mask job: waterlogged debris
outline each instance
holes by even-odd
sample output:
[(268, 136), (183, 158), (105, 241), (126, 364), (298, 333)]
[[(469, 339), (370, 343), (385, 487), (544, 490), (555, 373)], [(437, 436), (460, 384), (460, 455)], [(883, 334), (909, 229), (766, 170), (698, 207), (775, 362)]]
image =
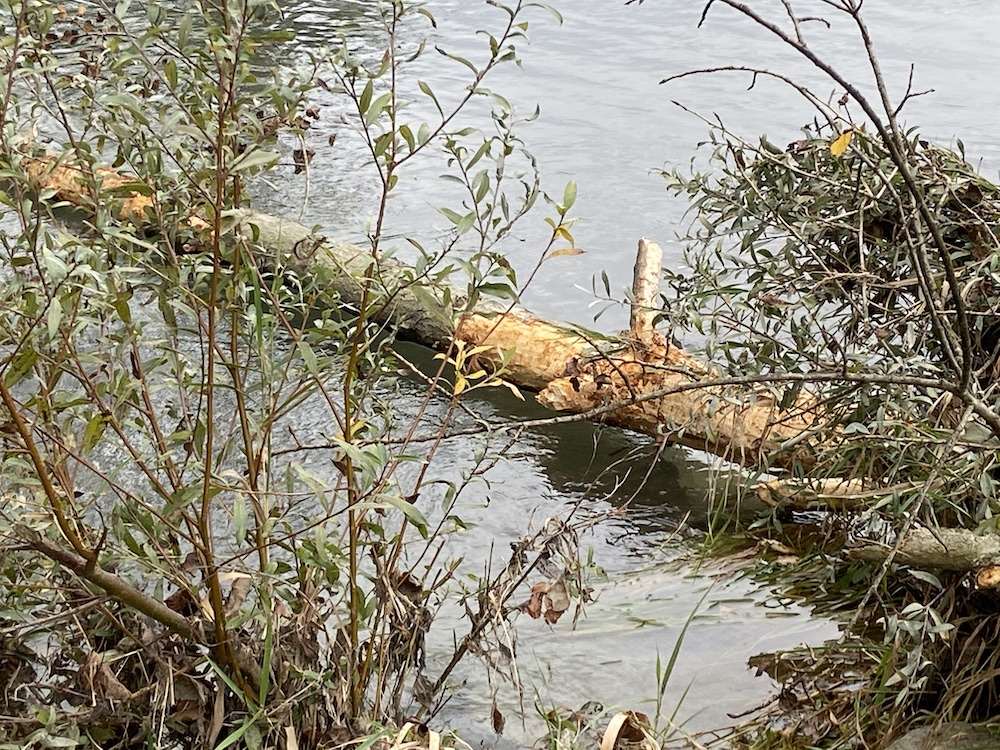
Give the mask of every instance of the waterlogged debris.
[(525, 612), (534, 620), (543, 617), (548, 624), (555, 624), (569, 607), (571, 602), (564, 576), (552, 581), (543, 581), (532, 585), (531, 595), (527, 602), (521, 605), (520, 609)]
[(505, 727), (505, 717), (499, 709), (495, 700), (494, 700), (492, 705), (491, 716), (492, 725), (494, 732), (498, 735), (502, 735)]
[(602, 739), (600, 750), (623, 750), (627, 748), (639, 750), (659, 750), (659, 743), (654, 739), (649, 718), (645, 713), (631, 711), (617, 713), (610, 721)]

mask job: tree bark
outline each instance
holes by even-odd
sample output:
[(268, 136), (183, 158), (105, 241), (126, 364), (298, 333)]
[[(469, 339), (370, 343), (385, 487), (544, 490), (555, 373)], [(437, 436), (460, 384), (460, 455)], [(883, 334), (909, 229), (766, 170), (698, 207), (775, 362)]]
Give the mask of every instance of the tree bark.
[[(611, 337), (572, 325), (545, 320), (516, 305), (512, 309), (484, 302), (460, 314), (444, 306), (442, 288), (414, 275), (413, 269), (396, 260), (376, 257), (370, 251), (321, 237), (299, 223), (248, 210), (237, 216), (238, 230), (259, 248), (258, 261), (272, 269), (291, 268), (301, 275), (316, 277), (345, 308), (359, 303), (368, 271), (383, 302), (374, 317), (393, 326), (400, 335), (444, 352), (456, 341), (491, 347), (479, 357), (479, 363), (504, 368), (503, 377), (518, 386), (537, 392), (538, 402), (554, 410), (594, 415), (594, 419), (662, 438), (756, 469), (787, 468), (796, 463), (809, 467), (813, 457), (812, 446), (824, 438), (820, 408), (808, 395), (801, 395), (789, 408), (782, 408), (770, 389), (750, 384), (700, 385), (720, 375), (683, 349), (671, 345), (653, 331), (650, 311), (657, 292), (652, 280), (662, 257), (655, 243), (641, 242), (636, 264), (631, 331)], [(48, 156), (24, 158), (23, 166), (38, 188), (83, 210), (93, 210), (96, 201), (111, 200), (119, 217), (141, 225), (150, 223), (151, 198), (129, 189), (136, 179), (107, 168), (85, 171)], [(980, 535), (962, 529), (910, 530), (899, 547), (896, 561), (916, 567), (962, 571), (993, 571), (1000, 563), (1000, 535)], [(783, 479), (755, 486), (762, 501), (805, 508), (820, 505), (839, 510), (857, 509), (888, 489), (871, 489), (854, 480), (791, 481)], [(893, 546), (866, 544), (848, 550), (857, 559), (884, 560)], [(202, 231), (209, 225), (194, 215), (187, 220), (194, 231)]]
[[(896, 563), (917, 568), (956, 571), (962, 572), (987, 569), (1000, 565), (1000, 535), (992, 533), (981, 535), (969, 530), (948, 528), (929, 529), (917, 528), (909, 531), (903, 539), (894, 559)], [(894, 544), (864, 544), (849, 550), (849, 555), (856, 559), (877, 561), (884, 560), (892, 551)]]
[(164, 625), (173, 632), (190, 641), (204, 643), (204, 638), (188, 619), (171, 609), (162, 602), (137, 589), (128, 582), (114, 574), (106, 571), (97, 563), (88, 561), (73, 552), (62, 548), (46, 539), (39, 533), (25, 526), (18, 524), (14, 527), (20, 538), (43, 555), (137, 611)]

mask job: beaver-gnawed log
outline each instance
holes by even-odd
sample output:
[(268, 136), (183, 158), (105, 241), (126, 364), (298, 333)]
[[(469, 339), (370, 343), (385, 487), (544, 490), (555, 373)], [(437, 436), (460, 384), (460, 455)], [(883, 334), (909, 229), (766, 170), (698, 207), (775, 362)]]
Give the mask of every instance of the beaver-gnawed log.
[[(316, 277), (346, 306), (359, 304), (366, 277), (389, 303), (381, 305), (379, 316), (407, 337), (440, 351), (447, 350), (454, 340), (492, 348), (479, 356), (479, 363), (503, 368), (503, 377), (520, 387), (537, 391), (539, 403), (556, 410), (583, 413), (599, 410), (599, 421), (643, 432), (756, 468), (787, 467), (797, 461), (809, 464), (817, 419), (808, 397), (802, 397), (789, 409), (780, 408), (776, 398), (762, 386), (698, 386), (718, 376), (692, 355), (646, 330), (611, 338), (576, 326), (546, 321), (518, 306), (509, 309), (483, 303), (466, 312), (456, 314), (441, 305), (442, 289), (425, 279), (415, 278), (412, 269), (393, 259), (374, 257), (370, 251), (317, 236), (302, 224), (247, 210), (236, 217), (237, 230), (260, 248), (259, 262)], [(134, 187), (137, 179), (108, 168), (83, 169), (53, 155), (25, 157), (21, 164), (39, 189), (49, 191), (58, 199), (88, 211), (99, 201), (112, 205), (120, 219), (148, 225), (152, 219), (152, 199)], [(650, 326), (652, 298), (634, 300), (633, 325)], [(637, 268), (635, 278), (643, 280), (638, 296), (647, 298), (652, 292), (649, 278), (659, 269)], [(211, 231), (207, 221), (193, 216), (188, 222), (195, 232)], [(649, 247), (639, 258), (660, 256)]]
[[(809, 466), (816, 441), (824, 439), (818, 407), (808, 395), (801, 395), (791, 407), (783, 409), (768, 389), (751, 383), (701, 385), (720, 378), (717, 373), (683, 349), (670, 345), (651, 330), (656, 289), (652, 283), (660, 250), (642, 241), (637, 259), (631, 331), (613, 338), (575, 326), (543, 320), (517, 305), (511, 309), (483, 303), (458, 315), (441, 304), (443, 288), (414, 276), (413, 270), (397, 260), (378, 257), (354, 245), (337, 243), (318, 235), (299, 223), (247, 210), (236, 216), (236, 229), (261, 250), (257, 257), (263, 266), (287, 268), (318, 279), (343, 306), (359, 305), (367, 277), (377, 292), (376, 315), (407, 337), (439, 351), (446, 351), (457, 341), (490, 347), (478, 360), (503, 370), (503, 377), (521, 387), (538, 392), (538, 402), (553, 409), (593, 415), (595, 419), (692, 447), (756, 469), (785, 468), (796, 462)], [(49, 155), (24, 158), (22, 165), (37, 187), (78, 208), (90, 211), (98, 200), (110, 203), (120, 218), (142, 225), (150, 222), (152, 201), (143, 191), (131, 190), (137, 179), (108, 168), (84, 171)], [(958, 529), (910, 530), (897, 548), (897, 563), (931, 569), (975, 571), (996, 579), (1000, 558), (1000, 536)], [(874, 497), (896, 488), (869, 488), (857, 480), (774, 480), (755, 486), (762, 499), (780, 505), (861, 509)], [(849, 550), (851, 557), (883, 561), (894, 547), (864, 543)], [(209, 224), (197, 216), (187, 221), (194, 232), (209, 232)]]

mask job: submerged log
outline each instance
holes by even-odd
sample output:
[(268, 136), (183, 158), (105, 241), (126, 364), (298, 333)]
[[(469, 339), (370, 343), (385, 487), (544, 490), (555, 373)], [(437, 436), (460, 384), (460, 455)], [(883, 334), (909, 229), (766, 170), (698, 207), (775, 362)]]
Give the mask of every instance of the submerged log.
[[(424, 279), (415, 278), (412, 269), (396, 260), (374, 256), (369, 250), (328, 240), (299, 223), (247, 210), (236, 215), (237, 230), (260, 248), (259, 262), (292, 269), (304, 275), (319, 276), (344, 306), (358, 305), (367, 279), (388, 299), (376, 316), (399, 330), (402, 335), (444, 352), (456, 341), (491, 347), (478, 361), (503, 371), (503, 377), (518, 386), (538, 392), (538, 402), (553, 410), (593, 414), (594, 420), (639, 431), (757, 468), (787, 467), (796, 462), (809, 463), (818, 414), (808, 397), (802, 397), (788, 409), (782, 409), (773, 394), (761, 385), (701, 385), (719, 376), (694, 356), (666, 342), (652, 330), (660, 250), (654, 243), (641, 242), (637, 265), (631, 335), (610, 337), (572, 325), (547, 321), (518, 306), (510, 308), (482, 303), (467, 312), (455, 313), (442, 305), (442, 289)], [(23, 167), (39, 189), (83, 210), (93, 210), (97, 201), (108, 201), (120, 217), (138, 224), (151, 223), (153, 200), (138, 189), (137, 179), (108, 168), (84, 169), (51, 155), (25, 157)], [(188, 221), (194, 231), (208, 231), (209, 224), (193, 216)]]

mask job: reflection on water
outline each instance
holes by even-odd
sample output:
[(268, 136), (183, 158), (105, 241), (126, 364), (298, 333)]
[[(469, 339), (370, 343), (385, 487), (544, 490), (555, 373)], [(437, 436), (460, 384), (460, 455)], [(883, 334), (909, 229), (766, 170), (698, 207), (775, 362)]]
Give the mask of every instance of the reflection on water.
[(352, 48), (363, 49), (365, 44), (377, 44), (376, 38), (382, 30), (378, 3), (367, 0), (335, 0), (331, 2), (316, 2), (306, 0), (302, 2), (285, 3), (281, 6), (285, 25), (296, 33), (296, 45), (306, 49), (320, 48), (338, 43), (342, 39), (347, 39)]
[[(748, 64), (791, 72), (823, 94), (835, 93), (821, 75), (728, 12), (716, 10), (703, 30), (695, 28), (703, 4), (652, 0), (627, 8), (618, 0), (562, 0), (566, 24), (560, 29), (542, 12), (532, 23), (532, 44), (522, 50), (525, 66), (504, 68), (491, 84), (526, 112), (540, 103), (543, 117), (523, 134), (541, 163), (546, 186), (557, 192), (568, 178), (579, 184), (577, 241), (587, 254), (553, 260), (526, 299), (542, 314), (588, 323), (591, 277), (603, 269), (620, 289), (628, 279), (637, 237), (656, 237), (667, 247), (666, 263), (678, 267), (681, 255), (674, 236), (686, 206), (668, 199), (653, 169), (687, 164), (706, 133), (704, 124), (670, 103), (673, 98), (710, 117), (716, 112), (736, 131), (752, 139), (766, 131), (776, 143), (795, 138), (798, 127), (810, 118), (809, 108), (791, 90), (763, 81), (748, 93), (745, 78), (689, 79), (664, 89), (659, 79), (689, 69), (722, 64)], [(521, 623), (521, 653), (531, 701), (575, 707), (589, 700), (647, 710), (654, 693), (656, 653), (669, 653), (683, 623), (710, 582), (653, 564), (670, 556), (671, 531), (689, 512), (696, 527), (704, 517), (704, 472), (700, 463), (683, 450), (665, 451), (644, 488), (640, 480), (656, 454), (645, 439), (576, 423), (524, 436), (514, 455), (493, 470), (478, 506), (464, 509), (463, 517), (478, 524), (456, 543), (470, 566), (524, 532), (526, 520), (563, 512), (583, 495), (594, 512), (635, 495), (634, 502), (585, 540), (609, 575), (579, 626)], [(948, 142), (958, 135), (991, 176), (1000, 164), (1000, 141), (991, 115), (1000, 110), (1000, 92), (991, 79), (1000, 59), (994, 40), (1000, 29), (1000, 4), (982, 1), (869, 0), (865, 6), (891, 87), (901, 95), (911, 62), (916, 63), (916, 88), (937, 91), (912, 102), (907, 114), (930, 138)], [(752, 679), (744, 664), (754, 652), (829, 637), (834, 628), (797, 612), (762, 609), (745, 583), (718, 585), (708, 596), (705, 615), (688, 635), (666, 703), (670, 706), (693, 681), (680, 716), (693, 715), (692, 727), (711, 727), (756, 703), (769, 688), (764, 678)], [(373, 209), (376, 185), (359, 142), (341, 119), (343, 102), (321, 99), (323, 118), (308, 138), (316, 153), (310, 180), (283, 174), (263, 191), (270, 211), (303, 218), (344, 239), (360, 239)], [(378, 51), (381, 26), (373, 0), (305, 0), (283, 6), (302, 53), (334, 42), (337, 34), (347, 34), (353, 49)], [(433, 160), (403, 176), (399, 196), (392, 201), (393, 231), (433, 239), (443, 226), (435, 208), (450, 199)], [(482, 59), (484, 40), (472, 32), (499, 23), (499, 12), (477, 0), (437, 0), (428, 4), (439, 20), (435, 41), (471, 59)], [(468, 663), (458, 677), (467, 680), (444, 716), (470, 740), (494, 741), (488, 724), (492, 693), (477, 665)], [(841, 19), (829, 30), (811, 24), (809, 42), (857, 81), (869, 80), (852, 28)], [(453, 95), (466, 84), (468, 71), (431, 52), (409, 74)], [(522, 269), (535, 260), (543, 228), (540, 219), (504, 249)], [(472, 456), (468, 443), (448, 444), (439, 456), (438, 471), (458, 471)], [(500, 394), (471, 403), (485, 414), (525, 413), (525, 408)], [(522, 731), (508, 713), (506, 744), (517, 745)], [(600, 319), (606, 329), (625, 325), (623, 312)], [(434, 645), (446, 650), (452, 635), (439, 628)], [(473, 111), (462, 124), (484, 125), (481, 111)], [(499, 700), (508, 711), (517, 703), (508, 691)], [(309, 432), (309, 414), (295, 416), (300, 429)], [(795, 5), (806, 13), (817, 0), (803, 0)]]

